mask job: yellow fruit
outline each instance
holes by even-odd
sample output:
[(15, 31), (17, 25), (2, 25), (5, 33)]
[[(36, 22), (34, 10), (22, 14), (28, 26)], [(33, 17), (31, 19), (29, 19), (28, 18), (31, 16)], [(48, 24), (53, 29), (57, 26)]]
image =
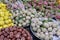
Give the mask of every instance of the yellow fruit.
[(5, 28), (9, 26), (5, 24), (4, 26), (3, 24), (3, 28)]
[(11, 22), (11, 26), (14, 26), (13, 22), (12, 24)]
[(11, 25), (12, 24), (8, 24), (9, 28)]
[(0, 26), (0, 29), (2, 29), (2, 26)]
[(0, 25), (4, 25), (4, 21), (0, 21)]
[(2, 13), (4, 12), (0, 12), (0, 15), (4, 14)]
[(0, 2), (0, 7), (5, 8), (6, 8), (6, 5)]
[(4, 15), (3, 11), (2, 13), (1, 11), (0, 16), (3, 17)]
[(2, 9), (0, 9), (0, 12), (2, 12)]
[(11, 12), (9, 15), (10, 16), (12, 16)]
[(1, 8), (1, 10), (6, 11), (6, 8)]
[(11, 23), (13, 21), (10, 19), (8, 19), (8, 22)]
[(10, 22), (7, 20), (5, 20), (5, 23), (8, 24)]
[(4, 16), (5, 14), (5, 16), (9, 16), (9, 13), (5, 12)]
[(10, 27), (8, 26), (12, 26), (15, 25), (11, 22), (13, 22), (10, 18), (12, 15), (7, 9), (5, 4), (4, 4), (0, 2), (0, 29), (3, 28)]
[(4, 20), (3, 17), (0, 17), (0, 21), (3, 21)]
[(8, 16), (4, 16), (4, 20), (6, 20), (10, 18)]

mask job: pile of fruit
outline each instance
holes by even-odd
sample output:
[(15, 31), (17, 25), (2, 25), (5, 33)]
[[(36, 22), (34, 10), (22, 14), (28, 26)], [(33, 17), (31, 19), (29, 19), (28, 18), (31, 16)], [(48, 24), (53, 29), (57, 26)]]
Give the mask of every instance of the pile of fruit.
[(14, 24), (17, 26), (21, 26), (26, 27), (24, 26), (29, 26), (31, 22), (31, 19), (35, 17), (41, 17), (45, 16), (44, 13), (41, 12), (37, 12), (36, 9), (28, 8), (30, 9), (23, 10), (19, 10), (19, 9), (14, 11), (14, 10), (11, 11), (13, 15), (12, 18), (14, 20)]
[(53, 40), (53, 36), (58, 36), (59, 38), (60, 34), (60, 30), (58, 22), (56, 22), (50, 18), (49, 19), (47, 18), (34, 18), (30, 21), (32, 21), (31, 26), (31, 31), (33, 32), (35, 36), (42, 40)]
[(28, 31), (27, 31), (23, 28), (18, 27), (14, 26), (16, 27), (11, 27), (5, 28), (0, 30), (0, 40), (32, 40), (32, 38)]
[(14, 24), (13, 25), (13, 20), (11, 18), (12, 14), (8, 11), (5, 4), (1, 3), (0, 4), (0, 29), (3, 28), (10, 27), (8, 26), (13, 26)]
[(60, 14), (58, 15), (56, 15), (56, 14), (60, 13), (60, 8), (59, 0), (55, 1), (57, 0), (33, 0), (28, 2), (30, 6), (34, 7), (37, 11), (40, 11), (45, 13), (45, 15), (47, 15), (49, 17), (54, 17), (58, 16), (57, 19), (58, 19), (60, 19), (60, 18), (59, 18), (60, 17), (60, 16), (59, 16), (60, 15)]

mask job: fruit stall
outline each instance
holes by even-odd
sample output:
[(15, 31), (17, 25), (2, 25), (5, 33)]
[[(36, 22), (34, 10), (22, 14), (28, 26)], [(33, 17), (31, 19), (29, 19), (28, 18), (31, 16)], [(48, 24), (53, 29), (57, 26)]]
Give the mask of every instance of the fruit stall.
[(60, 40), (60, 0), (0, 0), (0, 40)]

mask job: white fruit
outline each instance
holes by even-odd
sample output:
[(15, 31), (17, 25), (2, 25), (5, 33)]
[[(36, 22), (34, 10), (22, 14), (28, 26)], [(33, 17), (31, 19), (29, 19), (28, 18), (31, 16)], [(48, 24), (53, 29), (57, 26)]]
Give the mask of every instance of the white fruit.
[(49, 24), (48, 23), (44, 23), (44, 26), (47, 28), (49, 28)]
[(53, 32), (51, 33), (56, 34), (56, 31), (54, 30), (51, 31)]
[(34, 29), (32, 30), (37, 31), (37, 28), (35, 27), (32, 28)]
[(36, 36), (39, 37), (40, 37), (40, 34), (39, 33), (35, 33)]
[(45, 36), (45, 40), (49, 40), (49, 36)]
[(26, 14), (23, 14), (23, 16), (26, 16)]
[(22, 16), (23, 15), (19, 16), (22, 17)]
[(49, 26), (48, 31), (52, 31), (52, 27), (50, 27)]
[(20, 28), (22, 25), (23, 24), (19, 24)]
[(49, 32), (49, 35), (53, 35), (53, 32)]
[(25, 22), (21, 25), (25, 26), (27, 24)]
[(29, 20), (26, 20), (26, 23), (29, 23)]
[(31, 26), (34, 27), (35, 27), (35, 23), (31, 23)]
[(21, 14), (24, 12), (20, 11), (20, 15)]
[(44, 24), (40, 21), (38, 21), (38, 25)]
[(47, 32), (45, 32), (45, 36), (48, 36), (50, 34)]
[(59, 29), (57, 28), (53, 28), (53, 30), (57, 31)]
[(42, 31), (39, 29), (37, 29), (37, 33), (40, 33)]
[(41, 39), (45, 38), (45, 34), (41, 33), (43, 34), (40, 34), (40, 38), (43, 38)]
[(48, 30), (46, 28), (42, 28), (42, 32), (46, 32)]
[(53, 39), (53, 35), (51, 35), (48, 37), (52, 40)]
[(36, 16), (32, 15), (30, 16), (33, 18)]
[(58, 26), (57, 25), (55, 22), (53, 25), (54, 28)]
[(28, 12), (27, 15), (31, 15), (31, 12)]
[(23, 10), (24, 14), (25, 13), (29, 12), (27, 10)]
[(32, 18), (30, 16), (26, 16), (26, 19), (30, 20), (28, 19)]
[(52, 26), (53, 24), (53, 22), (48, 22), (49, 26)]
[(23, 23), (23, 20), (19, 20), (19, 23)]
[(37, 25), (37, 28), (40, 29), (40, 27), (41, 26)]

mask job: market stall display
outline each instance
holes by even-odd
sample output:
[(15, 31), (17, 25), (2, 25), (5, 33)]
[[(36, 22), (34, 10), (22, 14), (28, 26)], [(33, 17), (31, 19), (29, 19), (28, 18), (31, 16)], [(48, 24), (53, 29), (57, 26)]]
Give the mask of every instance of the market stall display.
[(0, 40), (60, 40), (60, 0), (0, 0)]

